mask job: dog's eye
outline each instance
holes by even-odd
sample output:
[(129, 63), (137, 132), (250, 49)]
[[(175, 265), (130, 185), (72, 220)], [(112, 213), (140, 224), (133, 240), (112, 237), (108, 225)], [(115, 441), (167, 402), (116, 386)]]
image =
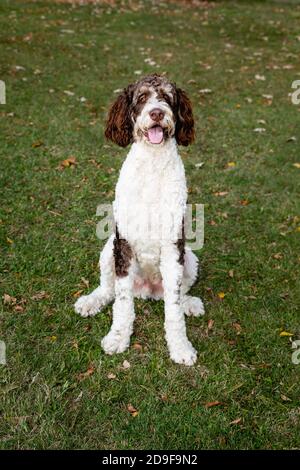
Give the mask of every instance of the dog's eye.
[(144, 93), (140, 95), (139, 94), (138, 101), (138, 102), (142, 103), (146, 101), (147, 97), (145, 93)]
[(167, 93), (163, 93), (163, 99), (168, 103), (172, 102), (171, 101), (170, 97)]

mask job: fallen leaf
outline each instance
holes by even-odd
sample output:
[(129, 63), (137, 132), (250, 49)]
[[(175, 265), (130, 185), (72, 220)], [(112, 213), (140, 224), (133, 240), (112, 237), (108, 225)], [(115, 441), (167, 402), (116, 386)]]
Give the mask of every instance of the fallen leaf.
[(12, 244), (14, 243), (13, 240), (8, 237), (6, 239), (7, 243)]
[(254, 132), (259, 133), (263, 133), (267, 130), (264, 128), (256, 128), (255, 127)]
[(82, 276), (81, 280), (84, 285), (88, 288), (89, 288), (89, 280), (88, 280), (83, 277)]
[(262, 94), (262, 97), (266, 99), (267, 100), (273, 100), (273, 95), (269, 94)]
[(230, 193), (227, 191), (221, 191), (213, 193), (214, 195), (218, 197), (222, 197), (227, 195)]
[(129, 369), (131, 367), (130, 363), (126, 360), (125, 359), (122, 365), (123, 369)]
[(225, 296), (225, 293), (223, 292), (219, 292), (217, 295), (219, 299), (223, 300)]
[(281, 253), (275, 253), (277, 254), (273, 254), (272, 257), (277, 260), (282, 259), (283, 258), (283, 254)]
[(33, 142), (31, 146), (33, 147), (31, 148), (37, 148), (45, 144), (41, 141), (39, 140), (34, 142)]
[(299, 169), (300, 169), (300, 163), (294, 163), (293, 166)]
[(15, 311), (21, 313), (25, 312), (24, 311), (24, 307), (23, 307), (20, 305), (16, 305), (14, 308)]
[(67, 90), (65, 90), (62, 92), (68, 96), (74, 96), (75, 93), (71, 91)]
[(286, 402), (288, 402), (292, 401), (292, 400), (283, 394), (281, 394), (281, 399)]
[(41, 291), (35, 294), (31, 297), (31, 300), (40, 300), (45, 298), (49, 298), (50, 295), (44, 291)]
[(73, 296), (73, 297), (77, 298), (78, 297), (82, 294), (83, 290), (80, 290), (72, 294)]
[(249, 201), (245, 199), (246, 200), (241, 200), (240, 203), (240, 205), (245, 206), (249, 204)]
[(295, 334), (286, 331), (282, 331), (281, 333), (280, 331), (280, 337), (290, 337), (294, 335)]
[(208, 88), (204, 88), (206, 89), (200, 89), (199, 92), (201, 94), (208, 94), (212, 93), (212, 90)]
[(132, 348), (138, 351), (142, 351), (143, 349), (142, 345), (138, 344), (139, 343), (134, 343), (132, 347), (134, 347)]
[(107, 376), (107, 378), (111, 380), (116, 378), (116, 375), (112, 373), (109, 373)]
[(17, 301), (18, 300), (14, 297), (10, 296), (10, 295), (5, 293), (2, 297), (2, 298), (4, 302), (4, 304), (8, 304), (15, 305)]
[(228, 162), (227, 165), (228, 168), (235, 167), (236, 165), (236, 163), (231, 161), (232, 162)]
[(242, 418), (238, 418), (236, 419), (231, 422), (230, 421), (230, 425), (236, 424), (240, 424), (242, 422)]
[(264, 75), (256, 74), (255, 77), (256, 80), (261, 81), (265, 81), (266, 79), (266, 77)]
[(214, 324), (214, 320), (210, 319), (208, 322), (208, 324), (207, 329), (210, 330), (212, 329)]
[(205, 403), (205, 405), (204, 405), (206, 408), (210, 408), (216, 406), (221, 406), (225, 403), (223, 403), (219, 401), (214, 401), (210, 402)]
[(76, 159), (76, 157), (72, 156), (69, 157), (61, 162), (60, 166), (63, 168), (64, 168), (76, 165), (77, 164)]
[(234, 270), (230, 269), (232, 270), (229, 270), (228, 274), (230, 278), (233, 278), (234, 276)]
[(136, 417), (139, 413), (137, 409), (133, 406), (130, 404), (128, 404), (127, 407), (128, 412), (134, 417)]
[(241, 333), (242, 329), (241, 325), (237, 322), (234, 322), (232, 325), (233, 327), (236, 331), (238, 335)]
[(87, 378), (92, 375), (95, 371), (95, 366), (91, 365), (87, 370), (87, 371), (80, 373), (77, 376), (77, 380), (80, 381), (81, 381)]
[(50, 337), (50, 341), (52, 342), (56, 342), (57, 338), (57, 336), (53, 335)]

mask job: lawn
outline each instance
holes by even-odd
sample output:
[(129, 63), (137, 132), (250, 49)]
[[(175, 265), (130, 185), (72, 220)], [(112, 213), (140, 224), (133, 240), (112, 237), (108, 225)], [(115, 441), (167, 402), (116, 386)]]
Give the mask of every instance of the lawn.
[[(222, 1), (205, 8), (175, 2), (131, 1), (117, 7), (106, 5), (76, 5), (2, 0), (0, 6), (0, 79), (6, 83), (6, 104), (0, 105), (1, 210), (0, 214), (1, 282), (0, 339), (6, 343), (7, 365), (0, 365), (0, 448), (5, 449), (75, 449), (259, 449), (300, 448), (300, 365), (292, 363), (292, 341), (300, 338), (299, 311), (299, 243), (300, 233), (299, 178), (300, 107), (291, 102), (292, 82), (299, 79), (300, 2)], [(163, 334), (163, 303), (136, 301), (137, 318), (129, 352), (109, 357), (102, 352), (99, 340), (108, 332), (111, 321), (111, 306), (95, 318), (84, 319), (75, 314), (72, 306), (80, 294), (90, 292), (98, 283), (98, 255), (103, 243), (96, 237), (96, 206), (111, 201), (120, 168), (127, 151), (103, 140), (105, 115), (116, 91), (150, 71), (165, 73), (187, 91), (192, 100), (197, 124), (196, 144), (180, 150), (187, 172), (190, 202), (205, 204), (205, 245), (199, 252), (203, 272), (192, 293), (202, 296), (206, 306), (206, 316), (186, 319), (189, 337), (198, 351), (198, 363), (191, 368), (171, 363)]]

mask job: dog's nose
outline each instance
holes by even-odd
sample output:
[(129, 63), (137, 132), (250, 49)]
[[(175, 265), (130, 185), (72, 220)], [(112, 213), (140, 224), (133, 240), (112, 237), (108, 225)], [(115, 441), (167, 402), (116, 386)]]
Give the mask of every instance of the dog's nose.
[(161, 121), (164, 117), (165, 114), (161, 109), (157, 108), (153, 108), (149, 113), (150, 116), (153, 121), (157, 122)]

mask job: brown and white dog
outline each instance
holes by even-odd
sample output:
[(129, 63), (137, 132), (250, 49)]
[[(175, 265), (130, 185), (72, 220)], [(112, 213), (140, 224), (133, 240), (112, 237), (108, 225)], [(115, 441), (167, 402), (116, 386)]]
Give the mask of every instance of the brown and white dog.
[(197, 277), (198, 260), (190, 248), (185, 245), (183, 222), (186, 208), (187, 192), (184, 168), (177, 149), (177, 144), (187, 146), (194, 141), (194, 122), (191, 103), (186, 93), (164, 77), (155, 74), (146, 77), (127, 87), (118, 97), (109, 112), (105, 134), (106, 138), (123, 147), (133, 144), (121, 169), (113, 205), (116, 231), (108, 240), (100, 256), (100, 285), (89, 295), (80, 297), (75, 305), (75, 310), (84, 317), (95, 315), (103, 307), (113, 300), (113, 322), (110, 330), (100, 343), (107, 354), (122, 353), (128, 348), (135, 318), (134, 305), (134, 297), (158, 299), (163, 298), (165, 305), (165, 334), (171, 358), (177, 363), (191, 365), (195, 363), (197, 354), (187, 337), (184, 314), (198, 316), (205, 313), (201, 299), (186, 294)]

